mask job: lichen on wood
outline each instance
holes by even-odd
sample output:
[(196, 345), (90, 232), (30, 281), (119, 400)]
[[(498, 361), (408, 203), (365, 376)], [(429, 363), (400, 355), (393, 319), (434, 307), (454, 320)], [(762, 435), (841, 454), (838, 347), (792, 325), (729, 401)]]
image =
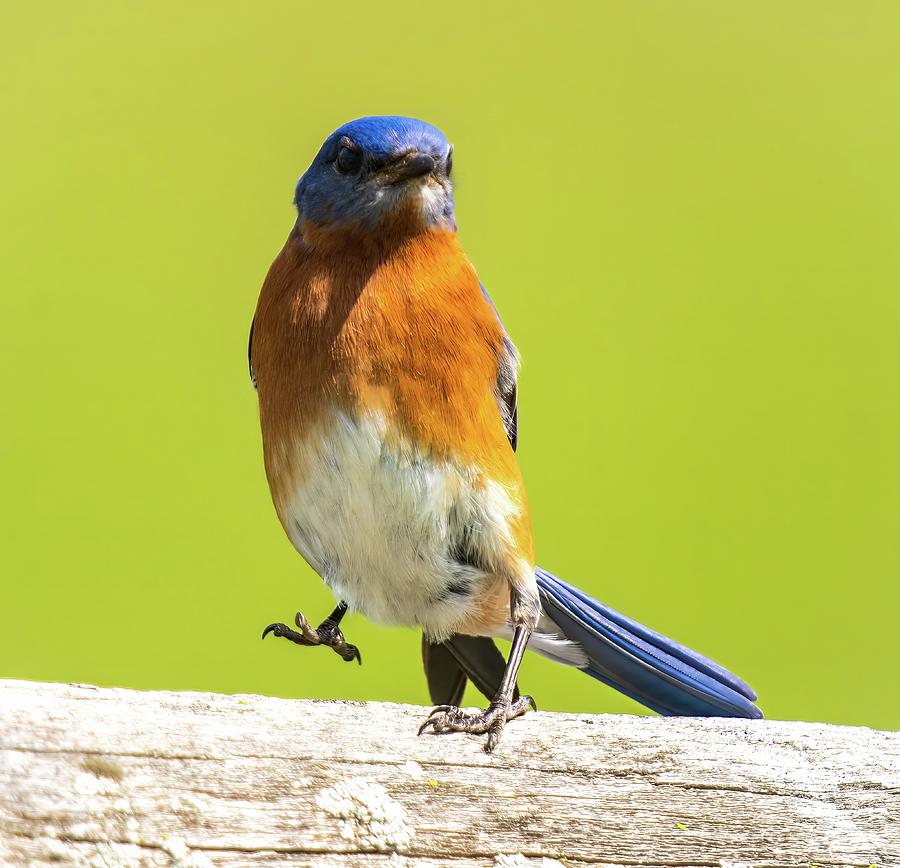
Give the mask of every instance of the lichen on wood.
[(478, 737), (415, 735), (427, 709), (381, 703), (330, 702), (192, 693), (146, 692), (0, 680), (0, 865), (301, 866), (382, 868), (536, 866), (763, 866), (900, 866), (900, 733), (798, 722), (535, 713), (510, 723), (496, 753), (485, 755)]

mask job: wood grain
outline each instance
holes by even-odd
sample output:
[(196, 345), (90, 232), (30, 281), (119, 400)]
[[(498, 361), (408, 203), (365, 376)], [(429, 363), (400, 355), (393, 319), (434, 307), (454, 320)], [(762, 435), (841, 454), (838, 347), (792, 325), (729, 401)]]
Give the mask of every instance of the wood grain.
[(305, 866), (378, 868), (623, 865), (666, 866), (900, 866), (900, 733), (814, 723), (534, 713), (510, 724), (495, 755), (483, 754), (481, 739), (459, 735), (415, 737), (426, 709), (391, 704), (307, 701), (194, 693), (142, 692), (77, 685), (0, 681), (0, 860), (3, 864)]

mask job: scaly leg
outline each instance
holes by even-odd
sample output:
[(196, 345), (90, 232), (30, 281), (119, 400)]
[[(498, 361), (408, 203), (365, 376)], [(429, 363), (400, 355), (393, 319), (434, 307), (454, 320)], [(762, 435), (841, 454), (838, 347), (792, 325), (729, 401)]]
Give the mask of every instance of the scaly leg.
[[(487, 733), (486, 752), (491, 753), (498, 743), (506, 722), (524, 714), (530, 707), (537, 711), (536, 704), (531, 696), (524, 695), (513, 700), (518, 670), (533, 628), (521, 623), (515, 628), (511, 651), (499, 689), (487, 710), (473, 715), (462, 712), (457, 706), (437, 706), (419, 729), (420, 735), (430, 727), (434, 733), (462, 732), (477, 734)], [(513, 611), (519, 608), (514, 602)]]
[(286, 638), (298, 645), (310, 646), (323, 645), (330, 647), (348, 663), (355, 658), (361, 664), (361, 655), (358, 648), (354, 645), (347, 643), (339, 627), (340, 622), (347, 611), (347, 604), (342, 601), (316, 630), (311, 627), (302, 613), (298, 612), (295, 617), (295, 624), (299, 629), (299, 633), (282, 623), (274, 623), (267, 626), (262, 633), (263, 640), (270, 632), (279, 637)]

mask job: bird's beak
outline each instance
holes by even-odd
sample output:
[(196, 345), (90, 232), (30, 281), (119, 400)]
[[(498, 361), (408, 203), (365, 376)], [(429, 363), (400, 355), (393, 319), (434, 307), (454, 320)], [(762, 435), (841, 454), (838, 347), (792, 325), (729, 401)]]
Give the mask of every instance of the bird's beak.
[(414, 151), (403, 156), (385, 166), (379, 174), (386, 183), (395, 183), (429, 175), (435, 168), (436, 162), (430, 155)]

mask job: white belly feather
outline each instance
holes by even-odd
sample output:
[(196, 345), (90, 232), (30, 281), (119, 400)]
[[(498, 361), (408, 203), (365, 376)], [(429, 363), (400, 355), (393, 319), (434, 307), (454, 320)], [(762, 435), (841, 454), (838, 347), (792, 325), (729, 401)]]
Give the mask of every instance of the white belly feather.
[[(315, 441), (309, 438), (300, 446), (299, 465), (307, 469), (287, 507), (286, 527), (292, 542), (338, 597), (376, 622), (399, 625), (420, 625), (434, 639), (446, 638), (471, 617), (481, 589), (508, 571), (513, 544), (509, 526), (520, 509), (503, 484), (482, 478), (478, 468), (447, 460), (436, 460), (406, 442), (397, 447), (386, 446), (387, 422), (377, 414), (356, 420), (336, 411), (332, 421)], [(531, 568), (523, 557), (514, 569), (530, 573)]]

